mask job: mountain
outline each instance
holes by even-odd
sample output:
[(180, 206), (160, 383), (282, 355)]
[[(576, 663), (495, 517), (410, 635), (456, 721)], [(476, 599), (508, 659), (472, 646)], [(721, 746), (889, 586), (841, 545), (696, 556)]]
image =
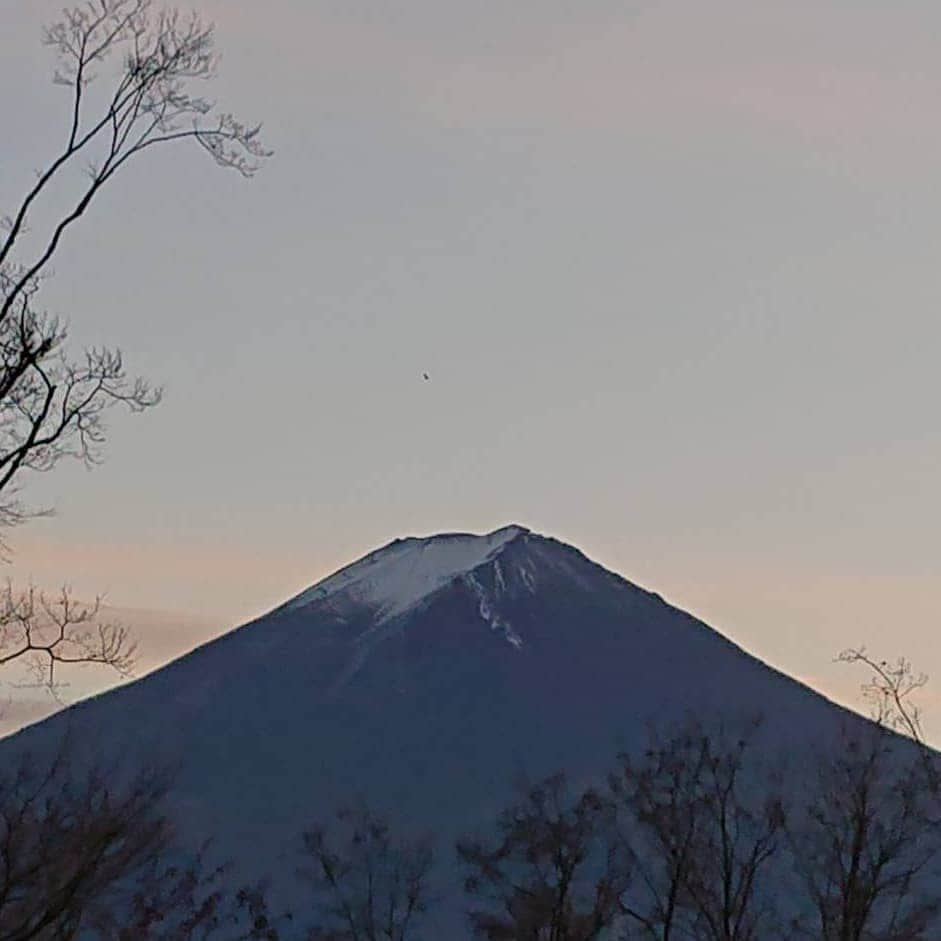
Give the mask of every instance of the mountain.
[(139, 681), (79, 704), (0, 743), (7, 757), (17, 748), (50, 749), (68, 726), (77, 740), (97, 740), (106, 754), (179, 762), (174, 811), (194, 845), (213, 834), (220, 852), (246, 861), (247, 874), (294, 874), (298, 833), (354, 796), (418, 829), (437, 832), (446, 858), (455, 835), (487, 826), (521, 778), (536, 779), (563, 767), (576, 779), (598, 777), (611, 767), (616, 753), (644, 741), (649, 723), (696, 716), (765, 716), (764, 733), (783, 748), (833, 736), (850, 714), (744, 652), (700, 621), (588, 559), (579, 550), (516, 525), (485, 535), (454, 534), (396, 540), (334, 574), (257, 620), (218, 638)]

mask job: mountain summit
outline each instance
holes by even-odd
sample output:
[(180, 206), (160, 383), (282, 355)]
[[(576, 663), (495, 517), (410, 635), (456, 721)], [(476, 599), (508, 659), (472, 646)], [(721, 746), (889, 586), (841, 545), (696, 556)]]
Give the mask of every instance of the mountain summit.
[(444, 851), (456, 835), (488, 825), (521, 778), (538, 779), (563, 767), (575, 780), (598, 779), (611, 767), (617, 752), (644, 742), (650, 722), (681, 719), (689, 713), (720, 718), (765, 715), (764, 733), (781, 745), (832, 736), (848, 714), (804, 686), (769, 668), (698, 620), (588, 559), (577, 549), (517, 525), (483, 535), (454, 534), (396, 540), (314, 585), (268, 614), (198, 649), (144, 679), (80, 704), (1, 743), (7, 757), (18, 748), (50, 749), (68, 725), (76, 738), (102, 742), (106, 757), (138, 755), (179, 765), (174, 810), (194, 846), (212, 835), (221, 854), (250, 860), (257, 876), (295, 871), (292, 848), (301, 830), (328, 816), (338, 804), (358, 798), (416, 829), (436, 832)]
[(284, 606), (282, 610), (308, 609), (328, 601), (334, 608), (342, 609), (357, 605), (371, 609), (378, 625), (403, 615), (460, 578), (474, 585), (473, 572), (492, 565), (497, 573), (501, 572), (499, 558), (508, 544), (530, 533), (523, 526), (511, 525), (482, 536), (467, 534), (452, 534), (397, 540), (355, 562), (303, 592)]

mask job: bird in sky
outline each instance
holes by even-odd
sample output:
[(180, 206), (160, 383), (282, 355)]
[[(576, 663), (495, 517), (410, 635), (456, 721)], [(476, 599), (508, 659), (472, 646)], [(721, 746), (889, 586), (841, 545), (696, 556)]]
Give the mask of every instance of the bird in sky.
[(430, 377), (428, 373), (423, 371), (422, 376), (425, 381), (430, 381)]

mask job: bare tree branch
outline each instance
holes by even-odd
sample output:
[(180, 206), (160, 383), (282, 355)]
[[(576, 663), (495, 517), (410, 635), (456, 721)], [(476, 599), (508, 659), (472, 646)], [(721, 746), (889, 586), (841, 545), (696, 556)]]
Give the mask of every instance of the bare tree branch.
[(869, 655), (864, 647), (843, 650), (836, 658), (837, 662), (861, 665), (870, 670), (870, 676), (861, 688), (864, 700), (869, 704), (873, 720), (879, 724), (908, 736), (918, 743), (924, 745), (925, 739), (921, 721), (921, 711), (911, 697), (928, 683), (927, 674), (914, 672), (911, 662), (902, 657), (894, 661), (877, 660)]
[(468, 916), (475, 936), (490, 941), (514, 941), (519, 938), (537, 938), (552, 941), (597, 941), (615, 922), (620, 913), (622, 897), (631, 880), (631, 860), (616, 830), (614, 806), (593, 789), (573, 798), (568, 795), (564, 775), (558, 774), (529, 789), (519, 802), (506, 809), (498, 821), (498, 839), (492, 844), (472, 838), (458, 842), (457, 855), (468, 871), (463, 887), (474, 902)]
[(171, 779), (166, 773), (145, 768), (132, 775), (117, 767), (104, 768), (76, 758), (72, 741), (66, 739), (48, 762), (38, 762), (27, 754), (12, 772), (0, 774), (0, 941), (70, 941), (79, 937), (112, 941), (279, 941), (279, 926), (291, 920), (289, 915), (271, 915), (264, 884), (234, 888), (228, 887), (229, 866), (207, 864), (208, 845), (194, 855), (176, 847), (174, 830), (163, 810)]
[(39, 941), (74, 938), (89, 911), (99, 906), (108, 908), (120, 898), (122, 881), (138, 872), (166, 848), (170, 830), (160, 808), (167, 784), (163, 775), (143, 774), (122, 787), (114, 782), (115, 775), (96, 769), (78, 772), (65, 745), (45, 767), (34, 765), (27, 756), (13, 772), (0, 777), (0, 937), (5, 941)]
[(863, 737), (846, 738), (838, 749), (819, 753), (810, 768), (809, 798), (800, 813), (794, 815), (788, 827), (792, 853), (801, 882), (804, 914), (794, 925), (793, 936), (822, 941), (863, 941), (871, 938), (898, 941), (927, 941), (941, 932), (941, 904), (936, 887), (941, 876), (941, 833), (938, 822), (936, 771), (929, 771), (922, 756), (883, 726), (873, 726)]
[(621, 907), (628, 919), (628, 937), (662, 941), (758, 941), (773, 934), (779, 921), (771, 889), (774, 882), (773, 864), (782, 847), (785, 816), (782, 800), (768, 784), (763, 766), (754, 753), (754, 722), (733, 735), (720, 724), (708, 731), (697, 721), (687, 721), (663, 735), (655, 731), (642, 757), (622, 756), (619, 771), (610, 778), (611, 791), (620, 808), (627, 841), (632, 849), (637, 876)]
[[(0, 320), (7, 316), (20, 295), (48, 263), (64, 231), (84, 213), (98, 189), (127, 161), (154, 144), (190, 139), (202, 146), (220, 166), (233, 168), (245, 176), (253, 175), (270, 152), (260, 143), (258, 126), (248, 127), (226, 112), (209, 119), (216, 107), (209, 99), (189, 91), (190, 84), (212, 78), (218, 63), (212, 26), (203, 24), (195, 15), (185, 18), (176, 10), (158, 10), (151, 0), (95, 0), (65, 11), (62, 18), (45, 29), (44, 42), (57, 53), (56, 82), (69, 88), (72, 96), (71, 121), (65, 145), (38, 178), (8, 222), (6, 235), (0, 242), (0, 268), (6, 263), (26, 224), (33, 205), (65, 167), (80, 156), (87, 156), (93, 166), (88, 187), (78, 198), (72, 211), (57, 223), (45, 245), (31, 262), (24, 265), (14, 286), (0, 308)], [(113, 90), (103, 111), (88, 117), (84, 113), (85, 87), (97, 77), (94, 70), (119, 53), (124, 57), (113, 83)]]
[(427, 840), (408, 841), (394, 836), (388, 824), (365, 807), (342, 808), (337, 815), (337, 825), (331, 830), (321, 824), (304, 833), (304, 850), (311, 863), (300, 869), (299, 874), (315, 891), (313, 907), (317, 919), (308, 936), (311, 941), (409, 941), (431, 902), (429, 880), (434, 860), (432, 848)]
[[(60, 321), (37, 306), (37, 296), (65, 233), (84, 215), (103, 187), (132, 159), (159, 144), (169, 145), (190, 139), (208, 153), (217, 164), (251, 177), (270, 153), (259, 141), (259, 128), (247, 126), (193, 90), (193, 86), (213, 78), (218, 63), (212, 26), (171, 9), (158, 9), (152, 0), (94, 0), (66, 10), (44, 33), (44, 41), (57, 55), (56, 82), (70, 89), (70, 120), (63, 144), (0, 230), (0, 523), (16, 523), (31, 515), (15, 496), (21, 472), (50, 470), (64, 456), (96, 463), (105, 439), (104, 413), (117, 404), (139, 412), (160, 402), (160, 390), (126, 375), (121, 351), (94, 347), (75, 360), (66, 353), (67, 331)], [(28, 252), (22, 241), (35, 207), (59, 179), (73, 194), (72, 205), (44, 232), (33, 233), (39, 248)], [(87, 180), (77, 190), (65, 180), (64, 171), (81, 159), (87, 167)], [(106, 72), (111, 87), (97, 110), (87, 87)]]
[(62, 664), (96, 664), (108, 666), (123, 675), (129, 675), (136, 661), (137, 648), (126, 628), (118, 624), (99, 620), (101, 601), (97, 599), (91, 604), (76, 603), (69, 588), (63, 588), (57, 597), (50, 598), (33, 588), (17, 593), (9, 582), (0, 594), (0, 667), (15, 661), (23, 662), (40, 683), (56, 691), (56, 666)]
[[(64, 237), (123, 167), (146, 151), (191, 140), (218, 164), (250, 178), (271, 153), (261, 143), (258, 130), (217, 109), (196, 87), (214, 78), (218, 62), (212, 26), (148, 0), (88, 0), (68, 8), (44, 31), (43, 40), (56, 56), (55, 81), (70, 93), (68, 117), (61, 145), (9, 215), (0, 215), (0, 530), (49, 511), (32, 508), (21, 501), (22, 484), (32, 472), (49, 472), (64, 458), (76, 459), (92, 467), (103, 458), (108, 411), (119, 406), (138, 413), (158, 404), (162, 390), (128, 374), (120, 350), (95, 346), (77, 354), (67, 350), (68, 333), (62, 321), (42, 308), (39, 295)], [(16, 596), (10, 588), (0, 599), (0, 666), (24, 657), (53, 687), (55, 665), (79, 662), (104, 663), (125, 673), (134, 658), (125, 630), (111, 625), (90, 626), (96, 612), (79, 610), (65, 593), (52, 605), (31, 590)], [(24, 238), (54, 190), (67, 206)], [(71, 172), (84, 167), (85, 176)], [(7, 548), (0, 538), (0, 555)]]

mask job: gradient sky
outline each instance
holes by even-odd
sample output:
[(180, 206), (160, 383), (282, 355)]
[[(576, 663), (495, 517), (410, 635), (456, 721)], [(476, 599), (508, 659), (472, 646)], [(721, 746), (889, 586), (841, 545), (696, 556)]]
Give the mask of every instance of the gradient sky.
[[(200, 0), (195, 7), (215, 22), (223, 63), (213, 94), (247, 120), (261, 120), (276, 156), (253, 182), (217, 170), (193, 148), (152, 155), (108, 189), (58, 257), (45, 302), (72, 320), (74, 342), (119, 344), (132, 367), (167, 386), (166, 402), (147, 416), (115, 419), (106, 464), (91, 473), (70, 465), (31, 482), (25, 495), (60, 511), (15, 533), (11, 576), (107, 595), (115, 605), (192, 613), (207, 622), (235, 624), (265, 610), (339, 566), (396, 536), (448, 530), (485, 531), (513, 521), (576, 544), (592, 557), (702, 617), (763, 659), (846, 700), (858, 678), (829, 662), (842, 647), (863, 643), (880, 656), (906, 655), (938, 680), (925, 705), (941, 716), (939, 348), (941, 344), (941, 5), (915, 0), (615, 0), (490, 2), (354, 0)], [(66, 95), (50, 83), (51, 62), (38, 33), (62, 2), (2, 0), (0, 79), (4, 87), (0, 206), (9, 208), (64, 133)]]

